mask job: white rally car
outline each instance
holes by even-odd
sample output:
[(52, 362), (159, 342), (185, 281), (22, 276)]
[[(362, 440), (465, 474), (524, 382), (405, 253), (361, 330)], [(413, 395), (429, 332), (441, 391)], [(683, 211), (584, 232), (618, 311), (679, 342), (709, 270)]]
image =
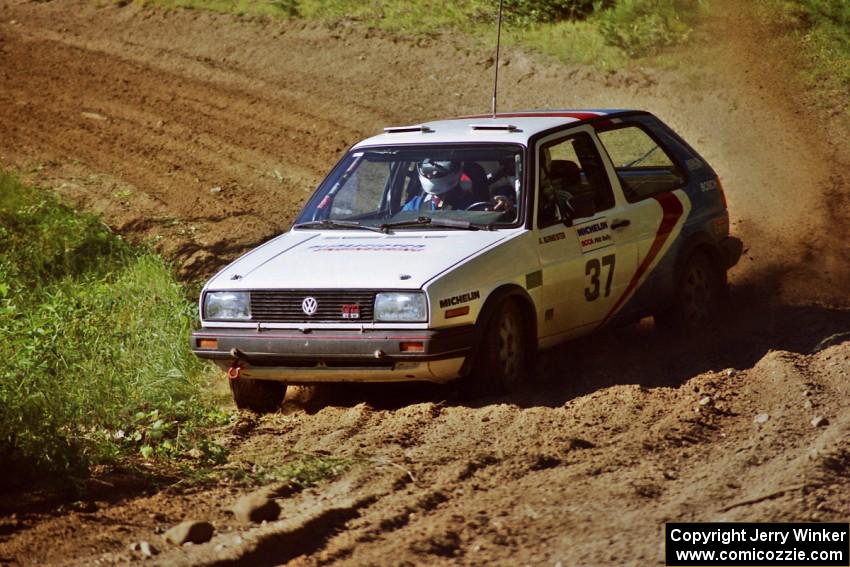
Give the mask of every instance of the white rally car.
[(512, 387), (526, 375), (535, 352), (610, 324), (632, 321), (650, 314), (670, 326), (693, 329), (705, 324), (726, 289), (726, 271), (740, 259), (741, 241), (730, 236), (725, 197), (716, 173), (690, 146), (652, 114), (636, 111), (567, 111), (513, 112), (438, 121), (389, 129), (352, 147), (318, 188), (290, 230), (237, 259), (209, 281), (200, 295), (201, 328), (190, 337), (193, 351), (227, 369), (236, 406), (260, 411), (274, 409), (282, 401), (287, 384), (356, 381), (448, 381), (460, 378), (495, 392)]

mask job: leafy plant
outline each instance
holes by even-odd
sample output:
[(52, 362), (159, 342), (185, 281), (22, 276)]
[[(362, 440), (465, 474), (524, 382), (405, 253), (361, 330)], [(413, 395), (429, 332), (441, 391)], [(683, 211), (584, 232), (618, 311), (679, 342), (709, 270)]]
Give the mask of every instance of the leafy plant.
[[(662, 48), (686, 40), (690, 34), (692, 22), (709, 0), (504, 0), (503, 14), (508, 42), (532, 48), (568, 61), (595, 65), (606, 68), (624, 65), (632, 58), (650, 55)], [(335, 24), (341, 21), (353, 21), (392, 32), (417, 36), (448, 34), (463, 34), (472, 39), (486, 37), (490, 42), (497, 13), (498, 0), (460, 0), (456, 2), (385, 0), (370, 2), (350, 0), (142, 0), (146, 2), (172, 8), (185, 8), (284, 18), (302, 18)]]
[(0, 360), (0, 456), (20, 471), (82, 473), (91, 464), (136, 455), (149, 458), (220, 460), (221, 451), (206, 441), (208, 431), (227, 419), (214, 406), (208, 393), (209, 366), (194, 358), (187, 346), (195, 309), (163, 260), (150, 252), (129, 246), (94, 216), (75, 213), (46, 191), (23, 186), (11, 176), (0, 173)]
[(704, 4), (704, 0), (619, 0), (609, 9), (598, 14), (599, 28), (607, 43), (620, 48), (633, 57), (651, 55), (661, 48), (677, 44), (687, 39), (691, 31), (690, 21), (697, 15)]
[(223, 446), (209, 439), (209, 427), (226, 424), (232, 419), (230, 414), (214, 408), (209, 408), (205, 414), (199, 416), (196, 411), (188, 407), (184, 400), (176, 402), (168, 414), (162, 414), (159, 409), (137, 412), (131, 416), (125, 416), (122, 421), (127, 424), (126, 428), (108, 432), (119, 447), (129, 452), (137, 451), (142, 458), (149, 459), (161, 458), (171, 460), (190, 459), (199, 464), (222, 464), (228, 454)]
[(786, 39), (793, 42), (795, 63), (808, 87), (808, 95), (819, 105), (829, 108), (831, 116), (843, 115), (845, 120), (850, 119), (850, 111), (846, 102), (850, 86), (850, 3), (843, 0), (757, 0), (758, 15)]
[(595, 5), (600, 5), (596, 0), (505, 0), (503, 8), (504, 15), (513, 23), (526, 26), (531, 24), (548, 23), (571, 20), (581, 20), (586, 18), (594, 12)]
[(256, 463), (230, 469), (227, 474), (233, 480), (244, 482), (254, 485), (265, 485), (275, 482), (287, 483), (292, 487), (298, 489), (308, 488), (317, 484), (322, 481), (337, 477), (349, 469), (355, 462), (351, 459), (318, 454), (300, 453), (295, 453), (289, 461), (282, 464), (270, 463), (264, 464)]

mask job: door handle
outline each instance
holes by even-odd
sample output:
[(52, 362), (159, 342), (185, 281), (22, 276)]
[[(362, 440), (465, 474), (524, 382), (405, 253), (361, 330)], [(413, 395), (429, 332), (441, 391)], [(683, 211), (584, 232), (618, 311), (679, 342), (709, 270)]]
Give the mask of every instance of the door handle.
[(630, 220), (626, 219), (622, 219), (624, 220), (616, 220), (611, 224), (611, 228), (614, 229), (618, 229), (626, 227), (630, 225), (631, 224)]

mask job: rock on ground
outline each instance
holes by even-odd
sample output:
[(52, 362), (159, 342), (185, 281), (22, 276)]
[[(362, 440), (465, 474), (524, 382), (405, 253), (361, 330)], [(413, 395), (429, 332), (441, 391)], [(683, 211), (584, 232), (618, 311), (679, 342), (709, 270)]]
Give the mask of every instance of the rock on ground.
[(232, 510), (236, 518), (243, 523), (269, 521), (275, 521), (279, 516), (281, 511), (280, 507), (267, 493), (260, 491), (241, 497), (234, 505)]
[(215, 530), (211, 523), (203, 521), (187, 520), (169, 529), (165, 534), (165, 540), (176, 545), (181, 545), (189, 542), (198, 544), (208, 542), (212, 537)]

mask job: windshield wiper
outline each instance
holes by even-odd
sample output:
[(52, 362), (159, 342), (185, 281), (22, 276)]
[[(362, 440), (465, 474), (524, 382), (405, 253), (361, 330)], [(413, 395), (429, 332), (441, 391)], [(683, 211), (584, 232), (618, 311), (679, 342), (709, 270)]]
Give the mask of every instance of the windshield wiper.
[(408, 226), (430, 226), (442, 228), (449, 228), (467, 230), (494, 230), (493, 224), (476, 223), (459, 219), (441, 218), (435, 218), (424, 216), (413, 219), (403, 220), (380, 225), (379, 229), (384, 232), (388, 232), (392, 228)]
[(322, 219), (295, 224), (291, 227), (294, 229), (301, 228), (339, 228), (362, 229), (377, 232), (384, 232), (383, 228), (373, 225), (365, 224), (355, 221), (348, 221), (328, 219)]

